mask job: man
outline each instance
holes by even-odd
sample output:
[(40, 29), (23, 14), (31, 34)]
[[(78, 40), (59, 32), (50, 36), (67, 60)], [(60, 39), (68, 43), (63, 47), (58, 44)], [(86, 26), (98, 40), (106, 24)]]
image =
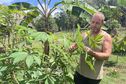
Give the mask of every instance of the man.
[[(103, 35), (103, 39), (101, 45), (99, 45), (100, 47), (95, 49), (91, 49), (89, 45), (88, 46), (88, 41), (87, 37), (88, 38), (86, 34), (84, 34), (82, 35), (84, 39), (84, 43), (86, 44), (86, 47), (83, 49), (89, 53), (87, 54), (89, 54), (96, 59), (95, 64), (94, 62), (94, 66), (96, 73), (93, 72), (88, 66), (85, 62), (84, 57), (85, 56), (80, 56), (80, 62), (76, 72), (74, 76), (74, 80), (75, 84), (99, 84), (101, 80), (103, 77), (103, 65), (105, 60), (108, 59), (111, 54), (112, 50), (112, 39), (110, 35), (101, 29), (104, 22), (105, 17), (104, 16), (102, 13), (99, 12), (95, 13), (92, 17), (90, 25), (90, 30), (91, 36), (96, 36), (100, 34)], [(77, 47), (76, 43), (75, 45), (74, 43), (70, 48), (71, 51), (75, 50)]]

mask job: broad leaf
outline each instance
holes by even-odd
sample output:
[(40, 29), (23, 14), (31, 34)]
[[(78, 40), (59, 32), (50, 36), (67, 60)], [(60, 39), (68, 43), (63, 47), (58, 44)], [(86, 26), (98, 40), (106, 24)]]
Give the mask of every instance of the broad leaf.
[(41, 58), (38, 56), (33, 56), (33, 57), (35, 61), (38, 65), (41, 65)]
[(28, 54), (25, 52), (17, 52), (13, 53), (9, 56), (15, 59), (14, 60), (13, 62), (14, 64), (26, 59), (26, 58)]
[(56, 2), (54, 5), (55, 7), (64, 2), (62, 1), (60, 2)]
[(33, 55), (29, 55), (29, 57), (28, 55), (26, 59), (26, 63), (28, 67), (29, 69), (32, 64), (33, 64), (34, 60), (32, 56)]
[(52, 77), (48, 77), (45, 82), (45, 84), (54, 84), (54, 81)]
[(49, 82), (48, 77), (45, 82), (45, 84), (49, 84)]
[(74, 1), (72, 0), (64, 0), (65, 3), (72, 3)]
[(7, 66), (0, 66), (0, 72), (5, 71), (7, 68)]

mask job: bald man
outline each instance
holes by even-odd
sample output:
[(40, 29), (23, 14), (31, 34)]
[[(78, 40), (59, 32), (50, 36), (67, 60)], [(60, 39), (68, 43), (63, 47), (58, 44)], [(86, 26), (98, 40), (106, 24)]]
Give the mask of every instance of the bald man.
[[(93, 49), (90, 48), (87, 35), (85, 34), (83, 34), (84, 43), (85, 43), (87, 47), (84, 50), (88, 52), (88, 54), (89, 54), (96, 59), (95, 64), (94, 62), (94, 66), (96, 73), (93, 72), (85, 62), (84, 57), (85, 56), (80, 56), (80, 62), (77, 68), (77, 70), (74, 76), (74, 80), (75, 84), (99, 84), (101, 80), (103, 77), (103, 65), (105, 60), (108, 59), (111, 54), (112, 50), (112, 39), (110, 35), (101, 29), (104, 22), (105, 17), (104, 16), (102, 13), (98, 12), (96, 13), (92, 16), (92, 17), (90, 25), (90, 32), (91, 34), (89, 35), (93, 36), (97, 36), (99, 34), (103, 35), (103, 39), (101, 44), (99, 45), (100, 47)], [(70, 48), (72, 51), (77, 48), (77, 45), (75, 44), (73, 44)]]

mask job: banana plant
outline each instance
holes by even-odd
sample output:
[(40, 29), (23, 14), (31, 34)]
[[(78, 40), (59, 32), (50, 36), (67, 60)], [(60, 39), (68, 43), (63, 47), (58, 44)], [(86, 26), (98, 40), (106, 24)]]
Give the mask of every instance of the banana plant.
[(8, 8), (18, 11), (16, 10), (21, 11), (25, 14), (20, 16), (22, 18), (21, 22), (20, 20), (17, 21), (20, 21), (19, 24), (24, 26), (28, 26), (28, 24), (32, 22), (34, 18), (36, 18), (39, 14), (38, 9), (37, 11), (37, 7), (35, 7), (28, 3), (24, 2), (16, 2), (18, 3), (14, 3), (8, 6), (10, 7)]
[[(98, 11), (95, 9), (95, 8), (83, 1), (73, 0), (63, 0), (62, 5), (63, 3), (63, 9), (67, 10), (72, 11), (72, 10), (74, 7), (78, 7), (82, 10), (85, 11), (91, 15), (95, 13), (96, 12)], [(81, 10), (80, 12), (82, 12)]]
[[(61, 7), (68, 15), (73, 15), (77, 17), (78, 18), (83, 19), (83, 21), (85, 21), (84, 29), (85, 27), (86, 29), (89, 24), (90, 18), (96, 11), (97, 13), (97, 9), (96, 9), (87, 3), (83, 0), (63, 0), (62, 4), (64, 5)], [(77, 26), (77, 23), (74, 25)]]
[(62, 3), (63, 2), (59, 2), (55, 3), (53, 7), (51, 9), (50, 6), (51, 0), (37, 0), (40, 6), (40, 8), (38, 8), (40, 13), (44, 18), (43, 20), (45, 21), (45, 25), (44, 23), (45, 27), (45, 30), (48, 31), (49, 31), (49, 22), (48, 21), (51, 15), (58, 7), (58, 5)]

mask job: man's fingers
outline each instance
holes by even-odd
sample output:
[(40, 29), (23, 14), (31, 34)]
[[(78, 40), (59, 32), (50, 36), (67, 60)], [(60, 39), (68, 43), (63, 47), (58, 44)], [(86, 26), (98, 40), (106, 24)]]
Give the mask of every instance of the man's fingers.
[(89, 52), (91, 49), (89, 47), (85, 46), (85, 48), (84, 48), (86, 52)]
[(77, 47), (77, 44), (73, 43), (75, 44), (72, 44), (70, 48), (74, 49), (75, 48)]
[(70, 46), (69, 51), (73, 52), (77, 47), (77, 45), (78, 44), (74, 43)]

